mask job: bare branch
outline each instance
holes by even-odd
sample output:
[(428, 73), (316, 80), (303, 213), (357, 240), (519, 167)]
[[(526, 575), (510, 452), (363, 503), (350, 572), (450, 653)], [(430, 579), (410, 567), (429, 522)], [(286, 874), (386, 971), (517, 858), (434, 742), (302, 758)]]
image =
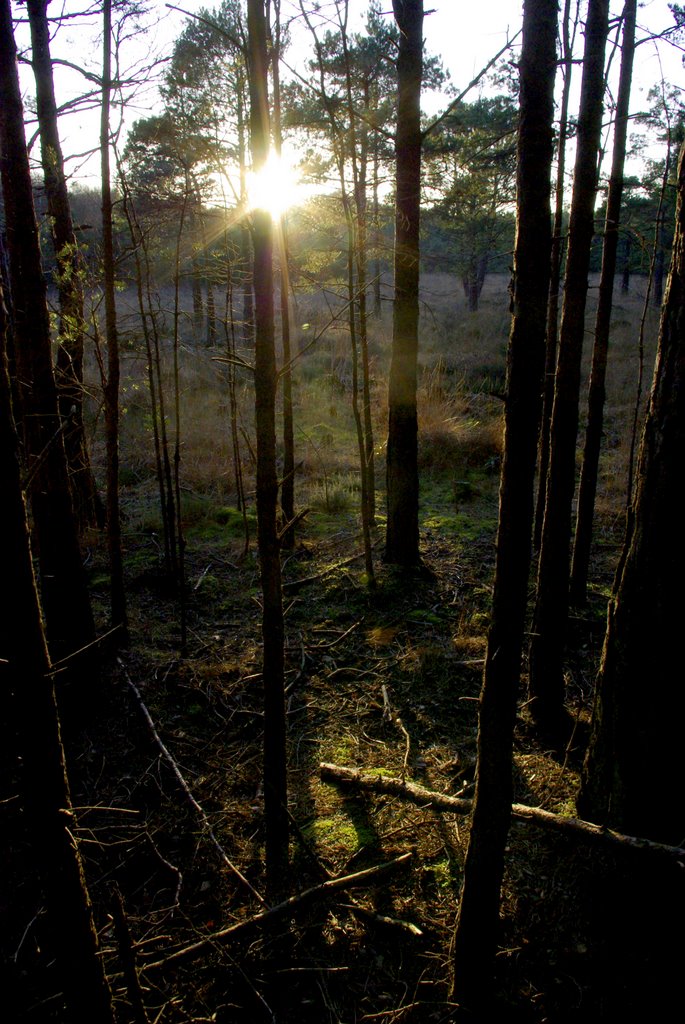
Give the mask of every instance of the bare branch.
[(506, 43), (479, 72), (474, 78), (451, 102), (442, 114), (427, 126), (422, 133), (423, 140), (437, 128), (442, 124), (452, 111), (481, 80), (507, 50), (511, 49), (514, 44), (521, 33), (520, 29), (511, 39), (507, 39)]

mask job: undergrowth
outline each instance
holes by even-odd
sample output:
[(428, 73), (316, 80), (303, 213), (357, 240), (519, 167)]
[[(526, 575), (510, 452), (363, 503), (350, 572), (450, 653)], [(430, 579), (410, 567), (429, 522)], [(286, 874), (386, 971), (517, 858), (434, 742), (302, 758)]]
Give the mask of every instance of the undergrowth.
[[(372, 594), (364, 583), (359, 530), (359, 494), (345, 336), (334, 328), (295, 367), (297, 502), (309, 511), (298, 528), (297, 547), (283, 559), (292, 874), (287, 884), (293, 892), (412, 853), (411, 867), (373, 884), (313, 903), (281, 928), (254, 929), (243, 939), (212, 938), (199, 957), (163, 964), (170, 953), (253, 917), (260, 909), (249, 887), (264, 889), (260, 587), (256, 552), (251, 392), (242, 370), (238, 391), (249, 544), (245, 551), (244, 518), (236, 500), (226, 397), (226, 366), (213, 351), (184, 343), (180, 352), (182, 517), (186, 544), (187, 655), (179, 655), (178, 594), (164, 574), (144, 359), (133, 341), (123, 366), (124, 409), (121, 444), (125, 556), (132, 640), (130, 650), (106, 668), (78, 716), (65, 693), (61, 697), (81, 845), (120, 1020), (132, 1019), (111, 923), (109, 885), (116, 881), (123, 895), (150, 1022), (280, 1022), (443, 1021), (455, 1019), (447, 1001), (451, 941), (468, 837), (468, 819), (377, 794), (355, 793), (320, 779), (321, 761), (414, 781), (428, 788), (468, 798), (473, 795), (478, 701), (490, 608), (502, 439), (504, 359), (508, 321), (505, 279), (488, 281), (480, 312), (472, 317), (454, 306), (455, 281), (436, 274), (425, 282), (419, 400), (423, 571), (409, 575), (382, 564), (385, 391), (389, 350), (389, 319), (372, 325), (373, 391), (378, 507), (374, 544), (378, 586)], [(495, 986), (502, 1020), (584, 1022), (635, 1009), (634, 975), (665, 993), (669, 950), (660, 938), (658, 964), (650, 945), (666, 911), (644, 879), (611, 855), (592, 855), (567, 840), (516, 825), (508, 844)], [(625, 465), (628, 378), (635, 368), (628, 327), (619, 323), (612, 377), (590, 606), (573, 624), (567, 691), (578, 729), (562, 760), (537, 746), (523, 704), (516, 720), (515, 767), (516, 800), (572, 814), (607, 594), (620, 543), (621, 487)], [(16, 1020), (59, 1020), (49, 968), (31, 992), (42, 958), (25, 893), (7, 927), (18, 987)], [(106, 629), (108, 592), (104, 539), (97, 532), (88, 537), (88, 566), (100, 627)], [(162, 754), (162, 740), (222, 847), (249, 886), (221, 858)], [(298, 310), (303, 342), (329, 314), (319, 298), (303, 297)], [(102, 472), (99, 408), (95, 402), (89, 416), (97, 470)], [(13, 869), (23, 858), (20, 816), (8, 808), (18, 838)], [(138, 689), (157, 731), (156, 740), (142, 716), (131, 683)], [(626, 929), (622, 900), (631, 905), (636, 926)], [(165, 348), (165, 380), (171, 390), (171, 353)], [(607, 931), (608, 910), (619, 923)]]

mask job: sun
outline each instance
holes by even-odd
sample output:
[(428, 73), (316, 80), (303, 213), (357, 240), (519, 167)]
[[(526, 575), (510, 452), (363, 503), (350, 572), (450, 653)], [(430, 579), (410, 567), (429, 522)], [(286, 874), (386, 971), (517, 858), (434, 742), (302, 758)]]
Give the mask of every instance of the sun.
[(250, 208), (264, 210), (270, 214), (274, 220), (279, 219), (288, 209), (301, 203), (305, 197), (305, 188), (299, 177), (297, 170), (282, 156), (271, 150), (265, 163), (258, 173), (249, 173), (247, 183), (248, 197)]

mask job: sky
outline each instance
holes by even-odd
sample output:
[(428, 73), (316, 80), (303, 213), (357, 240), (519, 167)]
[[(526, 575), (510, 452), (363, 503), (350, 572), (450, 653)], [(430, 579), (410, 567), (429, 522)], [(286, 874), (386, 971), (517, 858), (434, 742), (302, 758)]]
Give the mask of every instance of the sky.
[[(517, 0), (425, 0), (424, 31), (428, 53), (440, 55), (455, 87), (464, 88), (521, 27), (522, 3)], [(156, 55), (162, 57), (168, 54), (185, 21), (184, 15), (153, 0), (151, 6), (153, 24), (147, 33), (135, 30), (123, 48), (125, 65), (140, 68)], [(648, 89), (664, 75), (676, 85), (685, 84), (681, 52), (671, 46), (646, 43), (637, 48), (633, 110), (644, 108)], [(100, 61), (99, 22), (95, 17), (71, 20), (57, 32), (53, 41), (53, 55), (75, 64), (84, 63), (97, 74)], [(89, 145), (96, 145), (99, 129), (97, 109), (91, 109), (62, 119), (61, 132), (65, 155), (82, 153)], [(638, 22), (643, 34), (660, 32), (673, 22), (666, 0), (645, 0), (639, 5)], [(58, 104), (83, 88), (83, 78), (65, 65), (60, 65), (55, 74)], [(139, 90), (132, 104), (127, 123), (152, 112), (157, 101), (156, 89), (148, 87)], [(351, 28), (362, 28), (368, 0), (349, 0)], [(48, 13), (54, 16), (63, 6), (66, 11), (82, 10), (88, 0), (52, 0)], [(174, 0), (177, 5), (192, 14), (214, 6), (212, 0)], [(82, 177), (97, 173), (96, 161), (71, 160), (70, 170)], [(298, 0), (282, 0), (284, 18), (299, 11)], [(296, 31), (288, 60), (301, 51), (305, 60), (306, 42), (299, 42)], [(427, 95), (424, 104), (428, 113), (437, 113), (442, 100)], [(24, 65), (22, 79), (27, 95), (32, 91), (30, 71)], [(27, 46), (27, 29), (19, 26), (17, 34), (19, 47)], [(383, 0), (383, 11), (391, 18), (392, 0)], [(25, 9), (14, 2), (15, 17), (21, 18)], [(322, 0), (320, 6), (323, 12), (331, 8), (331, 0)], [(622, 0), (612, 0), (612, 9), (620, 10)]]

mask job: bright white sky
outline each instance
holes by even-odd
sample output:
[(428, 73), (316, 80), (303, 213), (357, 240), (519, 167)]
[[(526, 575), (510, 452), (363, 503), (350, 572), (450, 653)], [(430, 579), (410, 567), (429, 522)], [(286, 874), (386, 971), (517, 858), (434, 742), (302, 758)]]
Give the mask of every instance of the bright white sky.
[[(520, 27), (522, 7), (520, 0), (426, 0), (425, 34), (428, 52), (440, 55), (454, 85), (462, 89)], [(645, 43), (637, 50), (633, 109), (644, 108), (647, 90), (663, 76), (676, 85), (685, 84), (681, 52), (666, 44)], [(123, 65), (133, 66), (145, 64), (152, 54), (167, 55), (185, 20), (180, 13), (166, 9), (163, 3), (152, 0), (150, 7), (153, 17), (160, 20), (147, 33), (137, 32), (123, 45)], [(99, 22), (98, 17), (65, 23), (53, 40), (53, 56), (60, 56), (76, 64), (85, 64), (97, 75), (100, 62)], [(62, 136), (65, 155), (78, 153), (98, 142), (98, 114), (94, 111), (75, 113), (62, 120)], [(646, 0), (639, 6), (638, 21), (643, 34), (660, 32), (673, 23), (666, 0)], [(65, 67), (55, 71), (58, 104), (85, 87), (83, 79)], [(154, 89), (147, 88), (139, 92), (128, 115), (127, 124), (151, 112), (156, 102)], [(367, 7), (367, 0), (349, 0), (351, 29), (361, 28)], [(215, 6), (214, 0), (177, 0), (178, 6), (192, 13)], [(283, 0), (283, 19), (299, 10), (298, 0)], [(61, 0), (66, 10), (82, 10), (87, 4), (87, 0)], [(33, 90), (30, 73), (24, 68), (22, 77), (27, 94)], [(48, 13), (56, 15), (61, 7), (60, 0), (52, 0)], [(27, 30), (19, 28), (18, 46), (26, 45)], [(426, 106), (432, 114), (436, 109), (436, 100), (426, 96)], [(25, 17), (25, 9), (15, 3), (15, 17)], [(289, 54), (289, 61), (304, 42), (298, 44), (296, 33), (294, 47)], [(383, 8), (391, 18), (392, 2), (387, 0)], [(612, 7), (620, 12), (622, 0), (613, 0)], [(322, 10), (330, 9), (331, 0), (323, 0)]]

